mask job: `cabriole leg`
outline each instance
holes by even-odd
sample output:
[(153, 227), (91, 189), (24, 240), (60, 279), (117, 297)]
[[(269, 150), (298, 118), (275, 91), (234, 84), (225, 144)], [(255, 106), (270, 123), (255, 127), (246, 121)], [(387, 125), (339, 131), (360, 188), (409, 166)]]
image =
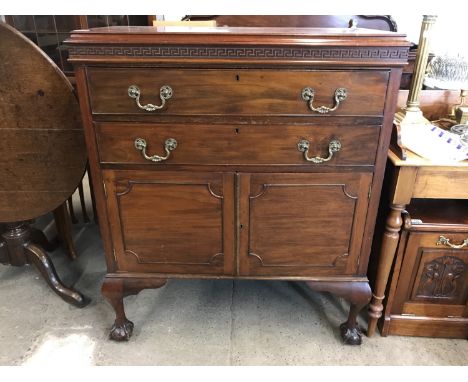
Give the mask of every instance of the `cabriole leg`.
[(350, 302), (350, 309), (347, 321), (339, 326), (342, 338), (345, 344), (354, 345), (360, 345), (362, 341), (362, 336), (361, 331), (357, 323), (357, 315), (370, 301), (372, 293), (368, 281), (330, 282), (309, 281), (305, 283), (311, 288), (318, 291), (326, 291), (343, 298)]
[(102, 286), (102, 294), (115, 310), (116, 318), (109, 335), (110, 339), (117, 341), (128, 341), (133, 333), (134, 324), (126, 318), (124, 306), (123, 298), (130, 295), (137, 295), (142, 289), (158, 288), (162, 286), (166, 283), (166, 279), (136, 278), (132, 278), (116, 277), (107, 275)]

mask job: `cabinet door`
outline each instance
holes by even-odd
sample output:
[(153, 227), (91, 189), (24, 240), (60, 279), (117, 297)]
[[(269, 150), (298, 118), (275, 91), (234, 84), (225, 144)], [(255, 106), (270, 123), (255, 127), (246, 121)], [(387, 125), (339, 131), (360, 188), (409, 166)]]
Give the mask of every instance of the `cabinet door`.
[(109, 220), (111, 228), (115, 259), (119, 271), (185, 274), (232, 274), (233, 270), (234, 198), (233, 174), (209, 173), (196, 173), (153, 171), (103, 171), (107, 197)]
[(240, 203), (239, 226), (240, 238), (238, 268), (240, 274), (246, 276), (300, 276), (345, 275), (354, 274), (357, 270), (368, 204), (368, 195), (372, 177), (371, 173), (283, 174), (265, 174), (246, 174), (240, 176)]
[(449, 242), (458, 245), (468, 239), (468, 233), (438, 232), (411, 232), (407, 244), (399, 278), (392, 313), (406, 315), (440, 317), (468, 317), (468, 250), (465, 246), (457, 250), (440, 241), (441, 236), (448, 238)]

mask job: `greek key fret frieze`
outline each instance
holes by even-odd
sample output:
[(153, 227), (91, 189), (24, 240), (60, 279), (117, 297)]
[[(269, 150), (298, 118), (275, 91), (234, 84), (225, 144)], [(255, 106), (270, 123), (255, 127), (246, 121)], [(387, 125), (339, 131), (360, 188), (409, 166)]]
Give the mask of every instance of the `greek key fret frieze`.
[(117, 56), (140, 57), (155, 57), (168, 58), (172, 57), (191, 58), (258, 58), (281, 59), (285, 58), (326, 60), (329, 59), (352, 59), (361, 60), (379, 58), (395, 60), (407, 59), (408, 55), (408, 50), (401, 48), (375, 48), (371, 47), (345, 48), (298, 47), (294, 48), (282, 47), (209, 47), (195, 46), (191, 47), (183, 46), (171, 46), (157, 47), (153, 46), (127, 47), (123, 47), (115, 46), (111, 47), (95, 46), (73, 46), (69, 48), (69, 56)]

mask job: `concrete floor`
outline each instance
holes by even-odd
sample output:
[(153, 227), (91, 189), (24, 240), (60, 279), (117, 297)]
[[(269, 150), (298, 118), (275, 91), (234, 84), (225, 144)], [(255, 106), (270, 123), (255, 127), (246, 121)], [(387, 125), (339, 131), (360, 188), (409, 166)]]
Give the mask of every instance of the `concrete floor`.
[[(108, 331), (114, 320), (114, 312), (100, 294), (100, 286), (105, 273), (104, 257), (97, 225), (80, 223), (74, 226), (76, 244), (80, 257), (71, 264), (61, 248), (51, 254), (58, 272), (65, 284), (73, 286), (92, 299), (91, 304), (80, 310), (65, 303), (53, 293), (32, 266), (19, 268), (0, 265), (0, 365), (55, 365), (58, 361), (62, 366), (101, 365), (468, 365), (468, 340), (458, 340), (403, 337), (393, 336), (384, 338), (377, 335), (372, 338), (364, 337), (362, 346), (342, 346), (337, 325), (346, 320), (348, 306), (344, 301), (326, 293), (311, 292), (301, 283), (258, 281), (200, 280), (173, 280), (161, 289), (147, 290), (125, 299), (127, 316), (135, 323), (134, 335), (129, 342), (117, 343), (108, 340)], [(365, 314), (361, 314), (361, 324), (365, 325)]]

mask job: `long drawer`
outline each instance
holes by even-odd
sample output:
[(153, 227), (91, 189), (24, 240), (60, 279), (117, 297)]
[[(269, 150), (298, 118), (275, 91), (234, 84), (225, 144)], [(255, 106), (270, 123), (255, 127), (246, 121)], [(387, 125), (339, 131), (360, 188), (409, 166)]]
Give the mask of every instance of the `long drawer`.
[(322, 165), (345, 166), (370, 166), (374, 164), (377, 150), (380, 126), (353, 126), (317, 125), (312, 126), (302, 125), (277, 125), (267, 126), (249, 125), (245, 126), (235, 125), (138, 124), (134, 123), (96, 123), (95, 128), (100, 159), (101, 163), (168, 165), (268, 165), (272, 164), (287, 165), (302, 165), (317, 166)]
[(113, 68), (88, 68), (87, 72), (92, 112), (97, 114), (204, 115), (297, 115), (382, 116), (383, 114), (389, 71), (361, 70), (317, 70), (313, 71), (295, 70), (284, 70), (182, 69), (148, 68), (121, 69)]

